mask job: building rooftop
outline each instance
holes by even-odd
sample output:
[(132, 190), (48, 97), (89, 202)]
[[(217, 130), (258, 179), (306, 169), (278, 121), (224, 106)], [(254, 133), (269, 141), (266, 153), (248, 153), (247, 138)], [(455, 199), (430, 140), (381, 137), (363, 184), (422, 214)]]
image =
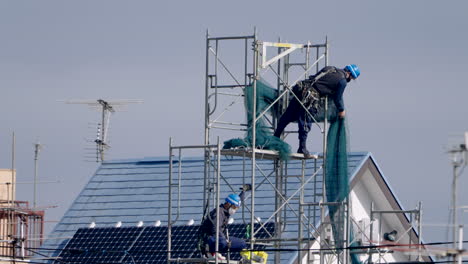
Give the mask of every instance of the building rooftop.
[[(155, 222), (161, 221), (162, 226), (167, 225), (168, 213), (168, 198), (169, 160), (162, 158), (145, 158), (141, 159), (132, 159), (105, 161), (97, 170), (48, 237), (43, 246), (48, 249), (54, 248), (63, 249), (79, 228), (86, 228), (93, 222), (98, 227), (113, 227), (118, 222), (122, 222), (122, 227), (135, 227), (139, 221), (143, 221), (145, 226), (153, 226)], [(203, 197), (204, 162), (203, 158), (182, 158), (180, 163), (176, 160), (173, 165), (173, 177), (178, 177), (179, 169), (181, 173), (180, 200), (181, 208), (177, 208), (177, 201), (173, 203), (173, 219), (177, 218), (176, 225), (183, 225), (191, 219), (195, 220), (195, 225), (199, 224), (203, 215)], [(268, 160), (257, 160), (255, 204), (255, 215), (263, 221), (275, 221), (270, 218), (275, 207), (274, 188), (275, 177), (271, 173), (274, 166), (274, 161)], [(223, 198), (230, 193), (237, 193), (242, 184), (251, 182), (250, 172), (251, 160), (235, 157), (223, 157), (221, 163), (221, 197)], [(302, 160), (291, 160), (287, 162), (288, 177), (284, 192), (290, 195), (299, 188)], [(367, 152), (354, 152), (348, 154), (348, 171), (351, 179), (371, 155)], [(250, 199), (247, 199), (244, 208), (234, 215), (235, 223), (250, 223), (249, 213)], [(312, 175), (321, 164), (321, 159), (306, 161), (305, 175)], [(288, 225), (284, 226), (283, 237), (292, 237), (297, 236), (298, 225), (291, 221)], [(304, 201), (315, 202), (323, 194), (315, 192), (309, 184), (306, 188)], [(284, 215), (292, 220), (296, 218), (297, 204), (292, 203), (284, 208)], [(314, 180), (316, 184), (322, 182), (322, 174), (320, 169)], [(285, 260), (291, 259), (292, 254), (284, 254)], [(218, 202), (212, 201), (209, 210)], [(243, 167), (247, 168), (244, 173)]]

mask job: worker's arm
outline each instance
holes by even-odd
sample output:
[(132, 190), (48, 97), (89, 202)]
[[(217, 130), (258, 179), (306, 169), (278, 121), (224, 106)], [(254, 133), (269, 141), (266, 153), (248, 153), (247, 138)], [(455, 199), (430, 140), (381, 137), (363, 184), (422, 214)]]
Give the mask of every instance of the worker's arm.
[(334, 102), (338, 112), (339, 117), (343, 118), (345, 116), (345, 112), (343, 98), (343, 94), (346, 87), (347, 83), (345, 79), (342, 79), (338, 84), (336, 91), (335, 90)]
[(243, 201), (244, 203), (245, 197), (246, 192), (251, 190), (252, 188), (250, 184), (244, 184), (243, 187), (239, 188), (242, 190), (240, 194), (239, 195), (243, 204)]

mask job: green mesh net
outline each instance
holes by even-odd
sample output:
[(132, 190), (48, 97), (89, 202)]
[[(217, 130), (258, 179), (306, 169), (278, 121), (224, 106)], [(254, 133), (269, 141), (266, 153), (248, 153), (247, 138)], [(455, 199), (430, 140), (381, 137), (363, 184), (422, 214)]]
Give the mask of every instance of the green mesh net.
[[(327, 137), (326, 173), (325, 181), (327, 202), (338, 203), (335, 205), (333, 204), (328, 206), (330, 220), (332, 227), (335, 244), (336, 248), (343, 248), (345, 245), (345, 231), (344, 227), (346, 222), (345, 207), (340, 203), (344, 201), (348, 198), (349, 190), (348, 161), (347, 156), (348, 150), (346, 122), (344, 118), (336, 118), (330, 125)], [(352, 263), (361, 263), (358, 257), (358, 254), (351, 253), (350, 255)], [(353, 241), (354, 233), (352, 229), (352, 225), (348, 225), (351, 227), (349, 241)], [(350, 247), (358, 246), (357, 243), (351, 243)]]
[[(287, 143), (273, 135), (273, 129), (268, 120), (267, 115), (263, 115), (256, 123), (256, 147), (261, 149), (274, 150), (278, 151), (280, 159), (285, 160), (289, 158), (291, 152), (291, 148)], [(236, 138), (225, 141), (223, 148), (226, 149), (244, 147), (252, 147), (252, 126), (253, 90), (253, 86), (247, 86), (244, 90), (245, 99), (244, 103), (246, 110), (246, 115), (248, 127), (246, 137), (242, 139), (240, 138)], [(256, 115), (257, 117), (264, 112), (267, 107), (271, 105), (278, 96), (277, 90), (271, 87), (262, 81), (257, 81), (256, 90)], [(275, 107), (271, 107), (268, 112), (270, 116), (275, 117), (276, 111)]]
[[(327, 202), (332, 203), (340, 203), (344, 201), (348, 194), (349, 190), (347, 167), (347, 150), (345, 124), (344, 119), (340, 118), (331, 123), (330, 126), (327, 137), (326, 173), (325, 181), (326, 185), (326, 192)], [(338, 248), (342, 248), (344, 245), (344, 206), (339, 204), (328, 206), (329, 212), (335, 243)]]

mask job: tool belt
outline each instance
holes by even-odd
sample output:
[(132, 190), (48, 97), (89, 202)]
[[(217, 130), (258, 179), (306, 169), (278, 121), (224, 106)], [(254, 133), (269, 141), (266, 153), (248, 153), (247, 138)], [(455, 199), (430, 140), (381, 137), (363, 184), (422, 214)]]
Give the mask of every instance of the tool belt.
[(293, 92), (300, 100), (303, 105), (308, 109), (312, 108), (317, 110), (319, 107), (319, 102), (321, 98), (319, 92), (314, 88), (310, 85), (312, 84), (310, 80), (305, 80), (297, 83), (293, 88)]

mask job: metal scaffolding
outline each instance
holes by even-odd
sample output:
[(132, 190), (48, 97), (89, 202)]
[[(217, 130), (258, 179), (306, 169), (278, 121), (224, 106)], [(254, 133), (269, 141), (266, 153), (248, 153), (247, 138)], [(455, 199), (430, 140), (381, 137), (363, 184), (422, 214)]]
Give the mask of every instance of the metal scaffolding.
[[(222, 160), (219, 156), (229, 156), (240, 158), (242, 162), (242, 173), (252, 186), (250, 202), (244, 206), (248, 211), (248, 222), (252, 227), (256, 221), (256, 190), (262, 185), (269, 185), (271, 198), (275, 201), (274, 209), (266, 222), (271, 221), (275, 223), (275, 238), (258, 241), (253, 227), (250, 231), (250, 249), (253, 250), (256, 243), (266, 243), (277, 249), (290, 248), (297, 248), (297, 258), (307, 263), (314, 258), (309, 250), (314, 241), (320, 239), (320, 263), (333, 262), (347, 262), (347, 251), (335, 251), (333, 239), (324, 239), (325, 233), (329, 228), (329, 220), (325, 218), (327, 205), (324, 185), (327, 124), (326, 118), (322, 124), (314, 123), (321, 133), (322, 152), (308, 159), (301, 154), (293, 153), (289, 161), (280, 160), (278, 154), (274, 151), (251, 147), (239, 149), (221, 149), (219, 139), (228, 137), (227, 131), (235, 131), (237, 137), (249, 129), (244, 118), (244, 89), (248, 86), (253, 87), (252, 135), (251, 146), (256, 146), (256, 123), (271, 108), (282, 114), (288, 103), (291, 89), (296, 83), (319, 71), (323, 67), (328, 65), (328, 40), (320, 44), (305, 43), (301, 44), (279, 42), (267, 42), (259, 40), (256, 29), (253, 35), (244, 36), (213, 37), (206, 33), (205, 118), (205, 137), (203, 146), (173, 146), (171, 141), (169, 148), (170, 153), (169, 212), (169, 227), (177, 222), (171, 217), (178, 214), (179, 207), (173, 204), (180, 203), (180, 175), (177, 180), (172, 176), (173, 156), (175, 150), (181, 150), (187, 148), (198, 148), (204, 150), (204, 175), (203, 186), (205, 203), (202, 208), (210, 208), (220, 203), (220, 178), (227, 182), (220, 173)], [(274, 80), (279, 97), (260, 114), (256, 116), (256, 90), (258, 80)], [(295, 236), (282, 236), (290, 223), (298, 225)], [(348, 232), (348, 205), (346, 201), (341, 204), (347, 217), (343, 223), (345, 232)], [(300, 163), (300, 172), (292, 173), (288, 166), (293, 162)], [(279, 250), (274, 253), (274, 263), (281, 263), (281, 254)], [(276, 127), (277, 119), (273, 117), (268, 119), (272, 129)], [(294, 182), (298, 187), (293, 191), (287, 189)], [(169, 252), (168, 263), (181, 260), (172, 259)], [(169, 232), (168, 252), (172, 251)], [(266, 162), (270, 163), (271, 167), (260, 166)], [(286, 131), (285, 135), (292, 134), (297, 131)], [(349, 236), (345, 234), (345, 248)], [(327, 112), (326, 97), (324, 104)]]
[(24, 201), (10, 201), (0, 200), (0, 256), (13, 262), (17, 258), (25, 258), (32, 257), (33, 252), (26, 250), (29, 248), (39, 248), (42, 243), (44, 231), (44, 210), (39, 210), (31, 209), (28, 202)]

